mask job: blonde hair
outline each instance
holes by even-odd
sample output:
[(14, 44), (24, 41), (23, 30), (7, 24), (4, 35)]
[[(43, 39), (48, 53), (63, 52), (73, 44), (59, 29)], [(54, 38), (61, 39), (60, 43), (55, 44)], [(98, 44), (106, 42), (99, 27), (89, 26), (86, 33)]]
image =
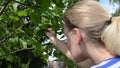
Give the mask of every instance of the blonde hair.
[(111, 20), (111, 16), (109, 12), (107, 12), (107, 10), (99, 3), (93, 0), (88, 0), (90, 1), (85, 0), (84, 1), (80, 1), (76, 3), (71, 7), (67, 10), (64, 16), (64, 20), (67, 27), (70, 28), (74, 28), (72, 27), (71, 26), (71, 25), (75, 27), (77, 27), (84, 30), (88, 36), (92, 41), (105, 44), (106, 47), (113, 52), (114, 52), (119, 55), (120, 55), (120, 39), (119, 41), (120, 33), (120, 18), (118, 17), (112, 17), (112, 18)]
[(102, 41), (103, 41), (108, 49), (114, 53), (120, 56), (120, 17), (113, 17), (112, 19), (112, 23), (107, 27), (106, 28), (103, 32), (101, 36)]

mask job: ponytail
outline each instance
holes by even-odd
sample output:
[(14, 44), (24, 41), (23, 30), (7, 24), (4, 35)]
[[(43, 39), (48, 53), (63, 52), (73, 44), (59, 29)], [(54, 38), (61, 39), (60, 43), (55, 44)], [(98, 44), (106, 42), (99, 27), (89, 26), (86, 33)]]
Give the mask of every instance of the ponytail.
[(101, 36), (101, 39), (104, 44), (105, 44), (106, 48), (108, 48), (108, 50), (109, 50), (115, 54), (119, 56), (120, 56), (120, 17), (112, 17), (111, 22), (112, 23), (108, 25), (103, 32)]

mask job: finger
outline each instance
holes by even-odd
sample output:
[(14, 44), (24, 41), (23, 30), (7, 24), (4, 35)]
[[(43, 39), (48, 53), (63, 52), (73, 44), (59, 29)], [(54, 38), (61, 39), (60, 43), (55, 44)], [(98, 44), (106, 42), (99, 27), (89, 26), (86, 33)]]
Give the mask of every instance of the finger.
[(50, 34), (50, 32), (45, 32), (45, 35), (49, 36)]
[(51, 28), (48, 28), (47, 27), (46, 32), (50, 32), (49, 33), (53, 30)]

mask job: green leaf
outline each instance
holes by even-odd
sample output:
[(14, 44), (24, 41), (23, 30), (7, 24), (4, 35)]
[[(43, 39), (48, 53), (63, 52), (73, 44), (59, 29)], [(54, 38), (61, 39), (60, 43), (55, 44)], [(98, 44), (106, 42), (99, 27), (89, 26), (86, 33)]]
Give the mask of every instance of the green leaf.
[(19, 39), (21, 43), (23, 46), (23, 48), (27, 48), (27, 42), (21, 39)]
[[(14, 34), (7, 38), (4, 42), (0, 44), (0, 66), (5, 64), (8, 68), (16, 68), (17, 65), (17, 68), (30, 68), (28, 67), (37, 68), (43, 68), (43, 66), (47, 64), (49, 54), (51, 53), (59, 59), (61, 58), (66, 60), (64, 61), (68, 62), (68, 66), (71, 68), (73, 68), (74, 64), (72, 64), (64, 58), (64, 55), (58, 52), (52, 53), (53, 48), (54, 50), (54, 46), (49, 43), (41, 44), (49, 40), (46, 38), (45, 34), (46, 28), (50, 27), (51, 28), (58, 34), (62, 34), (63, 32), (64, 31), (60, 28), (63, 28), (62, 22), (63, 12), (67, 7), (77, 1), (79, 0), (16, 0), (16, 1), (15, 3), (14, 1), (10, 3), (9, 4), (6, 8), (4, 12), (0, 17), (0, 40), (1, 40), (8, 36), (12, 32), (14, 32)], [(0, 8), (2, 8), (2, 7), (6, 1), (7, 0), (0, 0), (0, 4), (1, 4)], [(31, 61), (23, 62), (23, 61), (25, 58), (26, 60), (28, 55), (30, 60)], [(30, 50), (26, 48), (28, 47), (33, 47), (36, 49)], [(27, 50), (18, 51), (16, 52), (16, 50), (22, 50), (20, 49), (25, 49)], [(39, 66), (37, 66), (33, 64), (37, 62), (37, 65)], [(68, 5), (64, 6), (66, 2), (67, 4)], [(17, 4), (16, 2), (20, 2), (18, 3)], [(14, 51), (15, 51), (14, 54), (13, 51)], [(29, 54), (29, 55), (26, 54), (30, 53)], [(43, 53), (45, 52), (46, 54)], [(119, 16), (119, 13), (118, 14)], [(12, 52), (12, 55), (11, 53)], [(45, 62), (47, 63), (44, 63)]]
[(8, 42), (15, 43), (16, 42), (15, 38), (9, 38)]
[(28, 62), (26, 63), (28, 64), (22, 64), (22, 68), (29, 68), (30, 61)]
[(9, 18), (12, 19), (16, 20), (17, 22), (19, 19), (19, 17), (13, 15), (9, 15)]
[(44, 9), (44, 8), (48, 8), (50, 5), (50, 0), (36, 0), (37, 3)]
[(63, 3), (61, 2), (57, 3), (56, 5), (61, 8), (65, 7)]
[(39, 53), (44, 51), (44, 47), (45, 49), (44, 45), (43, 47), (41, 43), (34, 39), (31, 39), (27, 40), (27, 43), (34, 45), (36, 49), (35, 52)]
[(14, 59), (12, 55), (8, 55), (7, 58), (7, 60), (12, 62)]
[(20, 62), (20, 58), (16, 56), (10, 55), (8, 55), (7, 58), (8, 61), (15, 62)]
[(41, 18), (39, 14), (40, 13), (31, 13), (31, 17), (32, 21), (35, 25), (37, 25), (41, 22), (40, 18)]
[(17, 10), (18, 3), (14, 3), (13, 5), (12, 3), (14, 11), (18, 11)]
[(6, 54), (3, 50), (4, 49), (0, 49), (0, 56), (2, 56)]
[(27, 10), (22, 10), (24, 11), (20, 11), (18, 12), (18, 16), (26, 16), (27, 14)]
[(64, 8), (64, 2), (63, 4), (62, 0), (52, 0), (52, 2), (56, 4), (56, 6), (61, 7), (59, 8)]
[(14, 37), (16, 38), (9, 38), (8, 42), (10, 43), (14, 43), (18, 42), (18, 37)]

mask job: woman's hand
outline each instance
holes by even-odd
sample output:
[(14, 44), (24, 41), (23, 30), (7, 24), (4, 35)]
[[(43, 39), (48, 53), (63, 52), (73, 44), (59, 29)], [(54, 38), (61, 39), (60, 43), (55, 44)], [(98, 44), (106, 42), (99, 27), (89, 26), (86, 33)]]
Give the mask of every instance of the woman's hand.
[(46, 33), (45, 33), (47, 37), (51, 40), (50, 42), (55, 45), (56, 45), (56, 33), (50, 28), (49, 27), (46, 31)]

